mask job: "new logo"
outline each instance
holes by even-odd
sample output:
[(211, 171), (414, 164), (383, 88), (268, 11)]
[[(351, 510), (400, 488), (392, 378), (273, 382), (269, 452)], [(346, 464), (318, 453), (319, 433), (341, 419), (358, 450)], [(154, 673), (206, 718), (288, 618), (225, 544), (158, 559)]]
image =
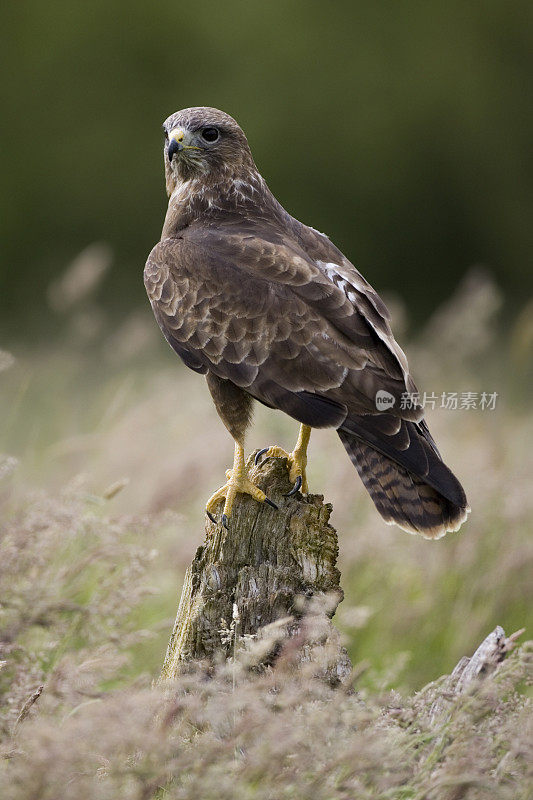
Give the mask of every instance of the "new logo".
[(377, 390), (375, 397), (375, 404), (378, 411), (385, 411), (392, 407), (395, 403), (395, 397), (390, 393), (384, 390)]

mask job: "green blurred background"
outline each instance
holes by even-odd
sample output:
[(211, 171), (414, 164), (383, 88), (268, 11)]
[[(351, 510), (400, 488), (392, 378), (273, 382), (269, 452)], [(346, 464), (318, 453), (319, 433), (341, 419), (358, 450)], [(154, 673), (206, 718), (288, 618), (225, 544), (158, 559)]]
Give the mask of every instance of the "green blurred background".
[(145, 302), (141, 274), (146, 255), (159, 237), (165, 206), (161, 153), (161, 122), (171, 112), (190, 105), (215, 105), (234, 115), (247, 133), (258, 165), (277, 197), (293, 215), (329, 234), (379, 290), (400, 289), (411, 317), (419, 324), (453, 289), (470, 264), (486, 263), (507, 295), (508, 307), (518, 307), (531, 288), (533, 186), (531, 81), (533, 74), (533, 5), (525, 1), (501, 2), (369, 2), (284, 0), (265, 3), (230, 0), (226, 3), (129, 0), (23, 0), (3, 4), (0, 53), (2, 94), (2, 192), (0, 222), (3, 261), (0, 288), (1, 334), (9, 338), (60, 329), (46, 302), (46, 288), (82, 248), (95, 241), (105, 241), (112, 247), (113, 265), (98, 298), (121, 316)]

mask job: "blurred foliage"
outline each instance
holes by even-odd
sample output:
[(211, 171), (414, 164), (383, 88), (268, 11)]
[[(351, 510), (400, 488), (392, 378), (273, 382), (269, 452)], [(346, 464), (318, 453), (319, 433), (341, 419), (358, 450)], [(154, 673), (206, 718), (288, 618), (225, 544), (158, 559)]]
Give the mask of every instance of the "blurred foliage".
[(257, 162), (275, 194), (293, 215), (328, 233), (379, 290), (399, 286), (418, 322), (450, 292), (468, 266), (482, 261), (490, 266), (507, 295), (520, 303), (531, 287), (532, 211), (531, 139), (533, 116), (530, 89), (533, 72), (533, 6), (525, 0), (480, 3), (398, 2), (287, 0), (260, 4), (234, 0), (219, 4), (132, 0), (22, 0), (3, 4), (1, 15), (2, 161), (0, 310), (3, 332), (11, 338), (53, 325), (43, 291), (81, 249), (95, 241), (107, 241), (115, 257), (102, 293), (108, 306), (123, 315), (144, 302), (141, 272), (147, 253), (158, 239), (166, 203), (163, 185), (160, 124), (171, 111), (190, 105), (215, 105), (233, 114), (246, 130)]
[[(141, 666), (133, 676), (126, 671), (135, 642), (154, 642), (154, 629), (142, 628), (132, 612), (149, 590), (145, 580), (158, 554), (147, 549), (159, 528), (155, 520), (113, 522), (80, 485), (72, 484), (53, 498), (44, 493), (22, 494), (10, 501), (0, 487), (0, 508), (9, 518), (0, 545), (1, 632), (0, 649), (0, 793), (3, 800), (216, 800), (373, 800), (378, 797), (393, 800), (527, 800), (531, 795), (531, 703), (523, 693), (531, 674), (533, 642), (524, 642), (494, 672), (457, 694), (457, 677), (437, 680), (410, 697), (386, 691), (382, 681), (377, 690), (332, 688), (318, 678), (314, 660), (294, 668), (295, 652), (272, 627), (261, 641), (240, 637), (235, 629), (219, 631), (233, 640), (233, 658), (207, 670), (203, 664), (189, 667), (174, 683), (150, 688), (150, 678)], [(318, 661), (328, 658), (318, 643), (322, 628), (309, 619), (301, 634)], [(254, 668), (266, 648), (284, 648), (275, 666), (258, 674)]]

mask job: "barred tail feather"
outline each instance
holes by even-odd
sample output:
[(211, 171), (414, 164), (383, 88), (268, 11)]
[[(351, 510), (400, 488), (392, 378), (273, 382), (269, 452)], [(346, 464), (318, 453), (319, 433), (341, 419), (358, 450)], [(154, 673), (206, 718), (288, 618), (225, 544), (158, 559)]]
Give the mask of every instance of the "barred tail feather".
[(429, 539), (437, 539), (452, 531), (457, 531), (466, 519), (470, 510), (460, 484), (435, 453), (434, 458), (439, 460), (439, 474), (444, 468), (459, 488), (459, 503), (449, 499), (422, 478), (345, 430), (338, 430), (339, 436), (380, 514), (388, 524), (394, 524), (411, 533), (417, 533)]

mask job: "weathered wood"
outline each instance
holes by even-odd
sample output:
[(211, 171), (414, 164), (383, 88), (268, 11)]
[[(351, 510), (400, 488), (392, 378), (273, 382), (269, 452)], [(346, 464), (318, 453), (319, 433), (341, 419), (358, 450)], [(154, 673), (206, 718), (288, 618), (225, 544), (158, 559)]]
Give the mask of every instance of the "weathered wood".
[(454, 689), (456, 694), (464, 693), (474, 681), (482, 678), (492, 673), (514, 647), (519, 636), (523, 633), (524, 629), (517, 631), (507, 638), (504, 630), (501, 626), (497, 626), (478, 647), (472, 657), (464, 657), (458, 662), (451, 675), (452, 680), (456, 681)]
[(432, 724), (436, 722), (449, 708), (453, 700), (460, 695), (468, 692), (474, 685), (493, 673), (506, 656), (514, 647), (517, 640), (524, 631), (524, 628), (507, 637), (504, 630), (501, 626), (497, 626), (482, 642), (471, 657), (462, 657), (444, 683), (439, 697), (433, 704), (430, 711)]
[[(309, 660), (312, 644), (309, 633), (309, 621), (314, 619), (316, 634), (328, 659), (321, 666), (322, 675), (333, 682), (345, 680), (352, 667), (330, 620), (343, 596), (339, 583), (340, 574), (336, 566), (338, 548), (336, 531), (329, 523), (332, 507), (319, 495), (284, 497), (290, 489), (286, 459), (270, 457), (254, 468), (252, 455), (246, 464), (251, 477), (279, 507), (278, 511), (260, 503), (245, 495), (237, 495), (228, 530), (207, 520), (205, 540), (186, 573), (179, 607), (161, 675), (161, 680), (174, 679), (187, 662), (232, 655), (232, 640), (256, 635), (266, 626), (285, 617), (286, 634), (296, 641), (302, 638), (301, 661)], [(235, 636), (223, 634), (231, 626)], [(276, 653), (270, 653), (266, 661), (274, 659)]]

